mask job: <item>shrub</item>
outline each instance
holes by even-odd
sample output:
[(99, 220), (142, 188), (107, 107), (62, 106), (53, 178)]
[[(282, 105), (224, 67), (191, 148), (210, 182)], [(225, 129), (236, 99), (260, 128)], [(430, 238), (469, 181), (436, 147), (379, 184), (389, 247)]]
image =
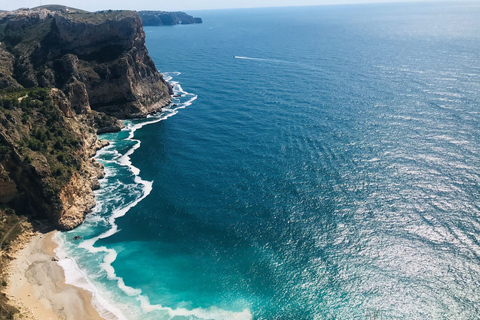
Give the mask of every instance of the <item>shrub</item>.
[(42, 149), (43, 145), (38, 139), (32, 137), (29, 141), (28, 146), (31, 150), (36, 151), (38, 151)]
[(33, 99), (41, 101), (45, 101), (48, 96), (48, 90), (43, 88), (36, 88), (38, 89), (34, 89), (27, 95)]
[(22, 115), (22, 119), (21, 120), (22, 124), (27, 124), (27, 123), (29, 119), (29, 117), (27, 113), (23, 113)]
[(63, 150), (63, 146), (60, 140), (56, 140), (55, 145), (54, 143), (54, 148), (57, 150)]
[(0, 146), (0, 160), (2, 160), (6, 158), (10, 155), (11, 151), (11, 148), (6, 146)]
[(5, 109), (11, 109), (13, 104), (12, 105), (12, 101), (10, 100), (4, 100), (3, 99), (2, 104)]

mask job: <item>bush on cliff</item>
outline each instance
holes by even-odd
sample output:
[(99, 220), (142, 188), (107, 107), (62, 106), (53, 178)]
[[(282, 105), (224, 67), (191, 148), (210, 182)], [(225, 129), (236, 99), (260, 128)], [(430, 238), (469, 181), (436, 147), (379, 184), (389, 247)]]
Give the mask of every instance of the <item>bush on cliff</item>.
[(33, 88), (31, 89), (20, 89), (12, 91), (0, 90), (0, 113), (7, 113), (11, 116), (6, 118), (7, 123), (4, 125), (5, 133), (11, 137), (16, 137), (11, 146), (2, 146), (0, 157), (5, 160), (13, 148), (17, 148), (24, 157), (25, 162), (30, 163), (38, 159), (46, 159), (47, 163), (43, 165), (50, 169), (55, 177), (48, 186), (55, 192), (59, 192), (64, 185), (69, 181), (73, 172), (80, 170), (81, 159), (76, 149), (82, 145), (82, 140), (75, 134), (67, 123), (60, 110), (52, 101), (49, 95), (50, 88)]

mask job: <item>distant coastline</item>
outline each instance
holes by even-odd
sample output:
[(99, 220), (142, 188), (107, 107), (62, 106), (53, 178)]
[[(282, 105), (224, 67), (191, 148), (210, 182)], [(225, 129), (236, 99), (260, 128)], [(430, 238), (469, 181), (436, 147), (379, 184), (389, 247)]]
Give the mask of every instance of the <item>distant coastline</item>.
[(203, 22), (202, 18), (198, 17), (194, 17), (183, 12), (177, 12), (155, 11), (138, 11), (141, 18), (144, 26), (159, 26), (163, 25), (194, 24), (199, 24)]

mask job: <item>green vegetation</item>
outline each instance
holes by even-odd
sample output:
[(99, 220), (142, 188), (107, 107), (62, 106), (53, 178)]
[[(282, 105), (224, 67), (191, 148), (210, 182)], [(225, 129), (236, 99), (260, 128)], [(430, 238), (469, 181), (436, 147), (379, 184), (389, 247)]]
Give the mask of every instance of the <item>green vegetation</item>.
[(35, 49), (40, 42), (49, 32), (51, 28), (52, 17), (48, 17), (41, 22), (33, 25), (29, 24), (26, 20), (21, 26), (17, 27), (9, 27), (4, 23), (0, 23), (0, 41), (5, 43), (6, 47), (8, 51), (12, 51), (15, 46), (20, 43), (25, 47), (22, 51), (31, 51)]
[[(12, 124), (4, 126), (21, 133), (20, 138), (15, 141), (20, 152), (23, 156), (23, 162), (27, 164), (33, 163), (39, 159), (45, 158), (54, 178), (51, 184), (51, 193), (57, 193), (69, 181), (73, 172), (81, 170), (81, 160), (77, 150), (82, 145), (82, 141), (73, 131), (57, 106), (55, 106), (49, 94), (50, 88), (37, 88), (23, 89), (16, 90), (0, 90), (0, 113), (4, 113), (7, 121)], [(8, 157), (14, 146), (1, 146), (0, 151), (0, 161)]]
[(73, 21), (82, 22), (86, 22), (94, 24), (99, 24), (104, 22), (108, 20), (120, 20), (129, 17), (133, 17), (136, 15), (136, 11), (118, 10), (106, 10), (104, 11), (100, 11), (92, 13), (90, 12), (77, 12), (67, 13), (69, 19)]
[(75, 8), (65, 6), (61, 5), (44, 5), (40, 6), (32, 8), (33, 10), (46, 9), (51, 11), (60, 12), (65, 12), (67, 9), (68, 11), (69, 12), (87, 12), (87, 11)]

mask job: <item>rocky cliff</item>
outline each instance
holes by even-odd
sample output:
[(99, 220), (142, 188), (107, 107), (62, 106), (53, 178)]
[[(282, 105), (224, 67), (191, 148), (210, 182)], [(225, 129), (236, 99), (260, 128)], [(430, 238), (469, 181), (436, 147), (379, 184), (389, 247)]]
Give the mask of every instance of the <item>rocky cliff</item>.
[(203, 22), (201, 18), (195, 17), (189, 15), (184, 12), (177, 12), (155, 11), (138, 11), (139, 14), (143, 22), (143, 25), (148, 26), (174, 25), (181, 24), (194, 24)]
[(156, 69), (145, 47), (145, 38), (140, 17), (136, 12), (124, 11), (90, 13), (65, 9), (53, 11), (41, 8), (36, 10), (24, 10), (0, 16), (0, 203), (7, 204), (18, 212), (30, 212), (49, 218), (59, 229), (72, 229), (83, 221), (85, 215), (95, 205), (93, 190), (99, 186), (98, 178), (103, 175), (103, 167), (91, 157), (104, 145), (97, 138), (97, 133), (120, 130), (122, 124), (115, 117), (124, 118), (141, 117), (160, 110), (171, 101), (171, 88)]
[(121, 118), (140, 117), (159, 110), (170, 102), (171, 89), (157, 70), (147, 51), (145, 44), (145, 35), (139, 15), (131, 11), (115, 11), (96, 13), (77, 12), (71, 13), (49, 12), (43, 16), (34, 13), (5, 17), (0, 24), (0, 40), (3, 44), (0, 49), (0, 56), (5, 63), (0, 78), (0, 89), (8, 87), (57, 87), (73, 100), (74, 107), (77, 111), (87, 107)]

